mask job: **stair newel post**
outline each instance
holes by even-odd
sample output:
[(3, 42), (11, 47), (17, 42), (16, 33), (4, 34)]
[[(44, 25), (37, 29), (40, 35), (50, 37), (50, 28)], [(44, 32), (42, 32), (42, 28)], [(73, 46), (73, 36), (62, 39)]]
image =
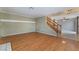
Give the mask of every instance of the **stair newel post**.
[(62, 28), (61, 30), (62, 26), (60, 25), (57, 26), (58, 32), (57, 33), (57, 37), (61, 37), (62, 35), (61, 36)]
[(60, 25), (60, 37), (62, 37), (62, 25)]

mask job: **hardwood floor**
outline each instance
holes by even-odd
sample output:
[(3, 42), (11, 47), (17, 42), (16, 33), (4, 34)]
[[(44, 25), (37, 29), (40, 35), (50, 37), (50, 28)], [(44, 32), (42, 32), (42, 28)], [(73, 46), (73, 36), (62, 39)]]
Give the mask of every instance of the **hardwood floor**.
[(11, 36), (5, 37), (0, 39), (0, 44), (8, 42), (11, 42), (13, 52), (14, 51), (79, 51), (79, 42), (77, 41), (67, 39), (55, 37), (56, 36), (52, 36), (45, 34), (34, 32), (31, 33), (23, 34)]

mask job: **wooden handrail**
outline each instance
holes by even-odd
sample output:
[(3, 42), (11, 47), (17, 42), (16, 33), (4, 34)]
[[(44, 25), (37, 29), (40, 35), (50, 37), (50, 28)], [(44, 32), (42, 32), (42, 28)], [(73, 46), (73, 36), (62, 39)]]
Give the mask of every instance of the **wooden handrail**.
[(50, 19), (52, 18), (47, 17), (47, 21), (48, 21), (55, 25), (60, 26), (62, 26), (56, 22), (55, 19)]
[(57, 34), (57, 36), (60, 32), (61, 35), (61, 25), (56, 22), (54, 18), (53, 20), (49, 17), (47, 17), (47, 23)]

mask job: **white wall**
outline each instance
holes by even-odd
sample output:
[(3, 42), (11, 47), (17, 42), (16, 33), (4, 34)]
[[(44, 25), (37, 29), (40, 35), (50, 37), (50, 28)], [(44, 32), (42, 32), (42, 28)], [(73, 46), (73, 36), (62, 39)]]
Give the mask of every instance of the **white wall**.
[[(35, 32), (35, 23), (7, 23), (9, 22), (5, 23), (7, 22), (4, 23), (0, 22), (0, 37), (4, 37), (5, 36), (19, 34), (31, 32)], [(27, 18), (22, 16), (13, 15), (4, 13), (0, 13), (0, 19), (3, 19), (7, 20), (5, 19), (12, 20), (10, 19), (15, 20), (24, 20), (35, 21), (35, 20), (31, 18)]]
[(57, 34), (53, 31), (54, 30), (50, 28), (45, 21), (45, 17), (41, 17), (36, 19), (38, 20), (37, 23), (38, 21), (37, 26), (38, 29), (37, 32), (43, 33), (51, 35), (55, 35), (54, 36)]

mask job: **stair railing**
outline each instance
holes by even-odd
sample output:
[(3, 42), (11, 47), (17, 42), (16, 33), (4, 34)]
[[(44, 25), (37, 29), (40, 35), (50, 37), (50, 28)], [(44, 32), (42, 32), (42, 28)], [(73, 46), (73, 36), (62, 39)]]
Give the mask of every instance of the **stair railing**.
[(61, 25), (56, 22), (55, 19), (51, 19), (51, 18), (47, 16), (46, 19), (47, 17), (47, 22), (48, 26), (49, 26), (56, 32), (58, 37), (61, 36)]

